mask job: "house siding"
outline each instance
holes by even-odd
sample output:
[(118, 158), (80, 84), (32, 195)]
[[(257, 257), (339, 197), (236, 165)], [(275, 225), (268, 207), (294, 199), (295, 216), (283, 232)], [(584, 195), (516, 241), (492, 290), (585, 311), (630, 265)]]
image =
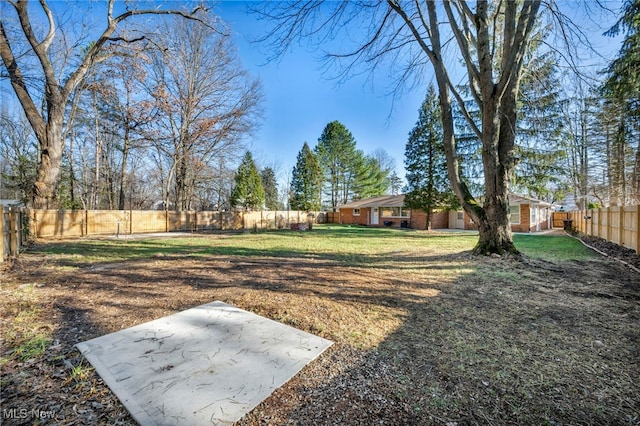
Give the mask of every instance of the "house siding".
[[(536, 232), (537, 228), (537, 225), (531, 223), (531, 204), (520, 204), (520, 224), (511, 224), (511, 228), (512, 232)], [(543, 210), (547, 210), (547, 219), (540, 223), (540, 230), (544, 230), (549, 229), (549, 223), (548, 216), (549, 218), (548, 207), (540, 206), (538, 214), (538, 219), (539, 221)], [(464, 230), (477, 230), (477, 225), (471, 221), (470, 217), (465, 212), (464, 217)], [(455, 223), (450, 223), (451, 227), (455, 229)]]
[[(421, 210), (412, 209), (411, 214), (411, 218), (409, 226), (413, 229), (426, 230), (426, 222), (427, 214), (425, 211)], [(448, 228), (449, 224), (449, 211), (443, 211), (441, 212), (433, 212), (431, 219), (432, 229), (444, 229)]]
[(542, 230), (546, 230), (550, 229), (551, 214), (551, 209), (547, 207), (543, 207), (540, 212), (541, 214), (543, 210), (545, 215), (545, 219), (542, 223), (541, 221), (540, 229)]
[[(391, 227), (401, 227), (402, 222), (407, 221), (410, 229), (415, 229), (422, 230), (426, 229), (426, 212), (419, 210), (411, 210), (410, 217), (388, 217), (380, 215), (378, 225), (371, 225), (371, 207), (364, 207), (360, 209), (360, 215), (353, 216), (353, 208), (345, 208), (339, 209), (339, 223), (344, 224), (385, 227), (384, 221), (391, 222)], [(442, 212), (434, 212), (432, 216), (432, 229), (446, 229), (449, 225), (449, 211)]]
[(464, 217), (464, 229), (467, 230), (477, 230), (478, 228), (477, 224), (473, 222), (469, 215), (468, 216), (465, 212)]
[(340, 215), (340, 224), (365, 225), (369, 225), (370, 215), (370, 208), (360, 208), (360, 215), (353, 215), (353, 209), (349, 208), (339, 209)]
[(402, 222), (406, 222), (410, 224), (411, 216), (407, 217), (391, 217), (382, 215), (383, 208), (381, 206), (380, 211), (379, 223), (378, 226), (387, 226), (384, 222), (390, 223), (389, 227), (393, 227), (400, 228)]
[(530, 223), (530, 204), (520, 204), (520, 224), (511, 224), (512, 232), (530, 232), (535, 229), (535, 225), (532, 227)]

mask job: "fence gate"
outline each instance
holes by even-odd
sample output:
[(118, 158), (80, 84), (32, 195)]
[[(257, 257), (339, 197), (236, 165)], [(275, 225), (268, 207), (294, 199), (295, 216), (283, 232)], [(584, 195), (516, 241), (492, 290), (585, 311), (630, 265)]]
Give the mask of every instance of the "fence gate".
[(571, 213), (561, 212), (553, 212), (552, 215), (552, 227), (555, 228), (563, 228), (564, 226), (564, 220), (568, 220), (572, 218), (572, 217)]

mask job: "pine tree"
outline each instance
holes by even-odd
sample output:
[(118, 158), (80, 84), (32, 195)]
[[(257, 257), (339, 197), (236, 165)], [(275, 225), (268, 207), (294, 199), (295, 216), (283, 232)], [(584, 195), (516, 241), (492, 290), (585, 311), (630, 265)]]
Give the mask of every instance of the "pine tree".
[(231, 206), (237, 208), (242, 208), (248, 210), (259, 210), (263, 208), (265, 203), (265, 192), (260, 174), (250, 152), (247, 151), (235, 175), (235, 185), (231, 192), (230, 199)]
[[(525, 69), (519, 83), (519, 100), (517, 106), (517, 126), (515, 130), (514, 152), (517, 162), (511, 178), (510, 191), (550, 201), (554, 201), (561, 198), (566, 189), (565, 183), (569, 180), (565, 164), (568, 155), (563, 142), (563, 127), (562, 108), (563, 100), (559, 97), (561, 84), (557, 75), (557, 55), (553, 52), (542, 52), (540, 47), (548, 31), (540, 28), (532, 41), (531, 48), (525, 59)], [(483, 174), (482, 144), (463, 116), (458, 106), (456, 121), (456, 138), (458, 155), (462, 158), (462, 172), (468, 185), (474, 194), (483, 194), (486, 190)], [(474, 103), (470, 101), (464, 105), (470, 116), (479, 128), (482, 122), (481, 111), (473, 107)], [(467, 96), (471, 96), (468, 88), (460, 87), (459, 91)]]
[(620, 205), (631, 204), (640, 202), (640, 31), (640, 0), (626, 0), (624, 3), (622, 17), (606, 34), (612, 36), (624, 33), (624, 39), (618, 55), (605, 71), (607, 77), (602, 89), (608, 111), (617, 111), (618, 126), (614, 138), (607, 138), (607, 175), (609, 190), (610, 205)]
[(366, 156), (362, 155), (356, 166), (356, 180), (354, 186), (354, 197), (359, 199), (378, 196), (385, 194), (388, 190), (390, 185), (389, 176), (390, 170), (384, 168), (380, 161), (373, 156)]
[(403, 185), (403, 181), (398, 174), (397, 171), (393, 170), (389, 176), (388, 178), (389, 184), (389, 188), (392, 195), (398, 195), (402, 189)]
[(447, 177), (446, 161), (442, 139), (442, 128), (438, 100), (434, 87), (431, 85), (424, 101), (419, 110), (419, 117), (414, 128), (410, 131), (405, 150), (405, 159), (407, 186), (407, 193), (405, 197), (405, 205), (413, 209), (419, 209), (427, 212), (427, 229), (431, 228), (431, 218), (435, 208), (451, 206), (454, 202), (455, 197), (452, 192)]
[(326, 125), (318, 142), (316, 149), (320, 164), (325, 175), (325, 181), (328, 185), (327, 191), (330, 199), (328, 204), (335, 212), (338, 205), (346, 203), (354, 196), (354, 188), (357, 178), (358, 167), (363, 156), (362, 151), (357, 150), (355, 139), (349, 130), (339, 121), (333, 121)]
[[(568, 174), (563, 166), (567, 155), (562, 144), (563, 124), (559, 89), (561, 85), (557, 76), (557, 55), (552, 51), (529, 57), (527, 71), (523, 76), (520, 88), (521, 105), (518, 109), (518, 126), (516, 134), (515, 149), (519, 162), (514, 171), (512, 191), (518, 193), (553, 202), (562, 197), (565, 188), (563, 183), (568, 180)], [(531, 53), (537, 53), (538, 49), (534, 46)]]
[(313, 211), (321, 210), (321, 192), (323, 176), (321, 168), (316, 155), (305, 142), (297, 157), (297, 161), (292, 173), (290, 207), (292, 210)]
[(277, 182), (274, 170), (270, 167), (265, 167), (261, 173), (261, 177), (264, 190), (265, 194), (265, 207), (270, 210), (278, 210), (279, 207)]

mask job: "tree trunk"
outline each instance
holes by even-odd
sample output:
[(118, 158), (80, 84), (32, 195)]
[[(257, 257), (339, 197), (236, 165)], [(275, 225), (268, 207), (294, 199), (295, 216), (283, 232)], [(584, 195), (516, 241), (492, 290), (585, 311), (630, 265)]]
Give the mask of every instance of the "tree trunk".
[[(94, 42), (88, 43), (80, 58), (80, 62), (75, 69), (71, 69), (63, 85), (58, 78), (59, 70), (55, 70), (49, 58), (49, 50), (56, 35), (56, 28), (53, 13), (45, 0), (40, 0), (41, 11), (47, 17), (48, 25), (38, 29), (46, 32), (44, 39), (38, 39), (30, 21), (30, 8), (27, 1), (9, 2), (15, 10), (24, 36), (31, 47), (33, 55), (31, 64), (38, 62), (45, 88), (46, 108), (46, 121), (29, 93), (26, 80), (13, 52), (2, 20), (0, 20), (0, 56), (10, 78), (11, 85), (37, 138), (40, 151), (40, 160), (34, 190), (33, 204), (35, 208), (48, 208), (55, 207), (57, 203), (57, 194), (60, 179), (64, 141), (62, 131), (65, 108), (71, 94), (84, 79), (95, 63), (105, 59), (109, 55), (100, 55), (106, 44), (113, 40), (111, 37), (121, 22), (137, 15), (176, 15), (198, 20), (194, 15), (200, 7), (189, 13), (179, 10), (160, 10), (156, 9), (130, 10), (114, 17), (112, 13), (112, 2), (110, 2), (106, 28)], [(77, 52), (68, 49), (63, 55), (74, 56)]]
[(124, 210), (125, 206), (125, 198), (126, 178), (126, 174), (129, 151), (130, 144), (129, 135), (130, 131), (128, 127), (128, 123), (125, 123), (125, 132), (123, 146), (122, 157), (122, 161), (120, 169), (120, 182), (119, 191), (118, 210)]
[(64, 112), (63, 108), (51, 108), (49, 112), (49, 119), (46, 127), (45, 138), (39, 139), (40, 145), (40, 162), (38, 166), (37, 177), (34, 186), (34, 196), (33, 203), (35, 209), (45, 209), (57, 207), (57, 191), (59, 186), (61, 170), (63, 145), (62, 131), (62, 127)]
[(187, 160), (183, 154), (180, 159), (176, 168), (175, 188), (176, 202), (176, 210), (182, 211), (186, 209), (187, 199)]
[(480, 239), (474, 250), (477, 253), (497, 253), (502, 254), (506, 252), (517, 254), (518, 252), (513, 243), (509, 215), (509, 189), (514, 168), (516, 164), (514, 154), (517, 111), (516, 101), (518, 90), (518, 78), (514, 78), (505, 91), (499, 104), (494, 106), (493, 102), (485, 102), (487, 109), (483, 112), (490, 116), (492, 120), (483, 121), (483, 136), (487, 137), (483, 141), (483, 159), (486, 190), (486, 197), (484, 205), (486, 215), (480, 218), (479, 225)]

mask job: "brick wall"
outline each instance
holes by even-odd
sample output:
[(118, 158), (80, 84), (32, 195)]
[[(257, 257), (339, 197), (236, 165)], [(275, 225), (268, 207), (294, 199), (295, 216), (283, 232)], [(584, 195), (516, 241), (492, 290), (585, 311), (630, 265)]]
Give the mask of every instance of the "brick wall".
[[(413, 209), (411, 213), (410, 228), (415, 229), (419, 229), (423, 230), (426, 229), (426, 223), (427, 213), (421, 210), (417, 210)], [(431, 219), (432, 225), (432, 229), (444, 229), (448, 228), (449, 224), (449, 211), (444, 211), (442, 212), (433, 212)]]
[(447, 211), (443, 211), (439, 212), (435, 212), (432, 217), (432, 229), (445, 229), (449, 227), (449, 212)]
[(415, 229), (425, 229), (426, 227), (426, 212), (419, 210), (412, 209), (411, 213), (410, 228)]
[(360, 215), (354, 215), (353, 212), (354, 209), (349, 208), (340, 209), (340, 223), (344, 224), (363, 225), (369, 225), (370, 208), (360, 208)]
[[(520, 224), (511, 224), (512, 232), (529, 232), (532, 230), (530, 227), (530, 204), (520, 204)], [(533, 230), (536, 230), (534, 225)]]

